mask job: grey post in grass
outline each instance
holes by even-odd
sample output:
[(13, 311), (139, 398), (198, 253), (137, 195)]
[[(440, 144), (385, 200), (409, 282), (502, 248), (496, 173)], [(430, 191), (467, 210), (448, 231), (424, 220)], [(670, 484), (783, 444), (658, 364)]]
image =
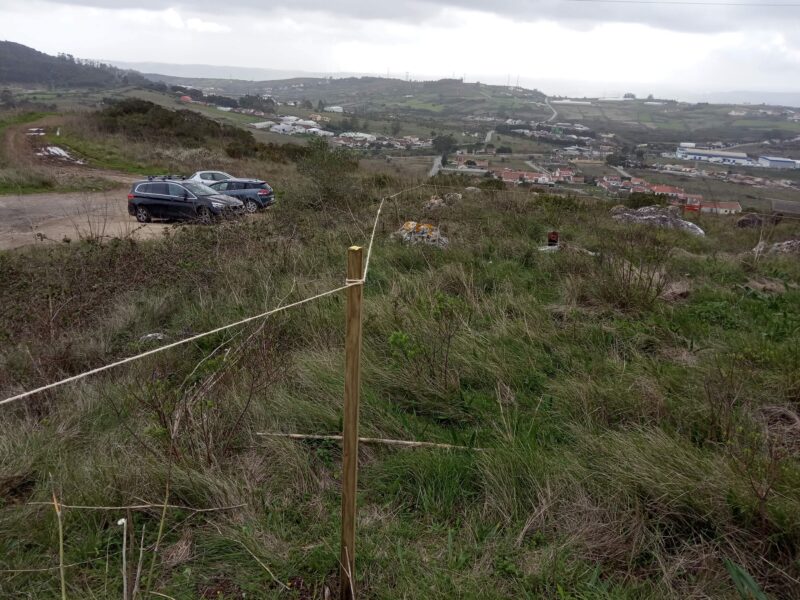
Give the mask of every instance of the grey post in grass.
[[(343, 429), (342, 519), (340, 570), (341, 591), (339, 596), (344, 600), (355, 600), (355, 545), (358, 436), (362, 323), (362, 309), (363, 285), (353, 285), (347, 289), (346, 315), (345, 362), (345, 383)], [(347, 262), (347, 283), (363, 280), (362, 248), (354, 246), (348, 249)]]

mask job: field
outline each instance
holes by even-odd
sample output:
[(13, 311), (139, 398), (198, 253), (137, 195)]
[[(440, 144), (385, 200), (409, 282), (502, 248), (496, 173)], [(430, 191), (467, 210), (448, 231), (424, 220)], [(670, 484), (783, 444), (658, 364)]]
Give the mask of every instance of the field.
[(730, 115), (731, 110), (752, 110), (752, 107), (740, 107), (729, 105), (688, 104), (670, 101), (660, 105), (647, 105), (643, 101), (607, 102), (594, 100), (591, 105), (555, 104), (559, 121), (578, 121), (597, 130), (617, 133), (625, 141), (632, 144), (675, 144), (686, 141), (760, 142), (771, 137), (792, 138), (800, 131), (800, 126), (779, 114), (748, 119), (743, 119)]
[[(800, 200), (800, 194), (795, 190), (783, 188), (776, 188), (756, 187), (726, 182), (708, 178), (692, 177), (632, 169), (630, 173), (635, 176), (644, 178), (651, 183), (673, 185), (683, 188), (687, 193), (700, 194), (710, 201), (738, 201), (744, 209), (751, 209), (761, 212), (772, 212), (771, 199), (776, 199), (796, 201)], [(764, 176), (763, 169), (758, 176)]]
[[(69, 168), (71, 178), (94, 176), (120, 183), (155, 169), (183, 172), (214, 167), (270, 180), (279, 201), (264, 213), (210, 226), (184, 223), (105, 231), (100, 213), (84, 213), (88, 228), (68, 239), (31, 239), (0, 257), (0, 399), (214, 329), (214, 333), (0, 407), (0, 597), (44, 599), (161, 597), (181, 600), (267, 598), (328, 599), (338, 597), (342, 449), (337, 439), (287, 436), (335, 436), (341, 433), (344, 372), (344, 261), (349, 245), (368, 245), (375, 225), (364, 302), (360, 436), (435, 444), (419, 448), (364, 442), (359, 454), (356, 578), (359, 598), (535, 598), (626, 600), (772, 598), (789, 600), (800, 596), (800, 343), (800, 266), (796, 256), (753, 252), (755, 245), (800, 239), (800, 219), (740, 230), (735, 217), (691, 216), (707, 235), (630, 225), (611, 218), (610, 203), (558, 189), (558, 195), (450, 175), (427, 179), (432, 157), (367, 156), (315, 143), (300, 146), (249, 135), (246, 122), (210, 108), (182, 114), (166, 95), (117, 89), (120, 102), (97, 108), (71, 103), (43, 113), (4, 113), (2, 143), (21, 149), (5, 167), (29, 177), (63, 168), (42, 160), (18, 133), (34, 124), (87, 163)], [(404, 243), (394, 234), (407, 221), (434, 224), (449, 241), (445, 247)], [(404, 127), (457, 131), (453, 115), (389, 117), (367, 119), (378, 130), (400, 117)], [(50, 196), (0, 196), (0, 208), (21, 223)], [(321, 294), (320, 298), (228, 329), (216, 328)], [(125, 195), (109, 192), (110, 214), (124, 219)], [(541, 251), (553, 229), (561, 233), (560, 251)], [(425, 208), (430, 196), (451, 193), (445, 207)], [(610, 172), (603, 164), (580, 166), (588, 176)], [(668, 178), (688, 190), (713, 184)], [(527, 151), (521, 153), (497, 164), (524, 165)], [(59, 209), (82, 198), (52, 195)], [(698, 191), (732, 197), (738, 189), (719, 188)], [(495, 145), (518, 141), (502, 134)]]

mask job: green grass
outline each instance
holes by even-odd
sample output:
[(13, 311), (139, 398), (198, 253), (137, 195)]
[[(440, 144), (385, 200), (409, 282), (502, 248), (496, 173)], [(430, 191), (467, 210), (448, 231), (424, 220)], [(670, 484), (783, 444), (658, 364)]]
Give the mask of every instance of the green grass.
[(82, 137), (68, 130), (64, 130), (58, 138), (51, 134), (47, 136), (48, 141), (64, 147), (74, 155), (83, 159), (91, 166), (104, 169), (142, 175), (151, 174), (155, 172), (164, 172), (168, 170), (164, 165), (146, 160), (137, 160), (133, 158), (124, 140), (119, 140), (115, 143), (109, 139), (101, 140), (94, 140)]
[[(622, 225), (609, 218), (607, 205), (513, 191), (469, 195), (434, 214), (421, 207), (432, 191), (423, 188), (386, 203), (378, 227), (365, 290), (361, 436), (456, 443), (467, 450), (405, 449), (362, 445), (359, 476), (358, 581), (362, 598), (735, 598), (737, 591), (726, 561), (739, 565), (772, 598), (798, 597), (800, 532), (800, 470), (793, 422), (800, 390), (800, 269), (796, 258), (749, 255), (762, 234), (771, 242), (800, 237), (800, 223), (787, 221), (763, 232), (736, 229), (731, 218), (702, 218), (708, 237)], [(56, 390), (0, 411), (0, 570), (57, 567), (57, 529), (50, 501), (53, 487), (65, 505), (114, 506), (162, 502), (168, 481), (171, 505), (222, 509), (206, 513), (169, 509), (150, 590), (176, 598), (325, 597), (326, 586), (337, 596), (341, 451), (337, 443), (261, 437), (258, 432), (338, 433), (341, 427), (344, 297), (335, 295)], [(0, 382), (2, 396), (154, 347), (141, 336), (158, 331), (173, 341), (342, 284), (346, 247), (366, 241), (383, 189), (363, 173), (351, 192), (327, 195), (323, 211), (309, 210), (303, 181), (295, 175), (278, 205), (258, 218), (211, 227), (185, 226), (149, 243), (128, 239), (37, 247), (0, 253)], [(65, 563), (70, 598), (120, 597), (121, 517), (129, 518), (133, 565), (143, 533), (147, 573), (162, 511), (156, 507), (142, 511), (64, 509)], [(57, 570), (0, 575), (1, 596), (61, 597)], [(451, 242), (447, 249), (402, 245), (390, 236), (405, 219), (440, 223)], [(688, 298), (667, 302), (648, 284), (647, 276), (690, 284)], [(573, 247), (603, 253), (537, 251), (553, 228)], [(748, 282), (765, 278), (785, 284), (783, 293), (756, 292)], [(251, 552), (284, 584), (284, 591)]]

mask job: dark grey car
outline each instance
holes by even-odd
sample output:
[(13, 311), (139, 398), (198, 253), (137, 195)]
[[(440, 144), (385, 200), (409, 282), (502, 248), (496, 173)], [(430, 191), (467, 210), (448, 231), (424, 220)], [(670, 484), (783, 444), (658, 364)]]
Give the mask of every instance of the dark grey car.
[(231, 217), (244, 213), (243, 204), (240, 200), (220, 193), (204, 184), (192, 181), (164, 179), (153, 179), (134, 183), (128, 195), (128, 212), (143, 224), (153, 219), (199, 220), (203, 222), (211, 222), (214, 217)]
[(256, 179), (232, 178), (226, 180), (214, 182), (209, 184), (210, 187), (217, 191), (239, 199), (244, 203), (245, 210), (249, 213), (254, 213), (261, 209), (265, 208), (275, 202), (275, 196), (274, 191), (265, 181)]

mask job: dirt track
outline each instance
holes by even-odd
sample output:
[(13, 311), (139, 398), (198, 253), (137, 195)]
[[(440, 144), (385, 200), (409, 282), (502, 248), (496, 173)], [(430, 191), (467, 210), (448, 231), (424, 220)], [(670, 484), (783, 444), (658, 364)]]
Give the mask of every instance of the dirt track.
[(129, 234), (141, 239), (158, 236), (168, 225), (158, 223), (141, 226), (127, 212), (126, 187), (115, 191), (86, 193), (51, 193), (9, 196), (0, 196), (0, 249), (14, 248), (36, 243), (61, 243), (65, 237), (74, 240), (87, 236), (123, 237)]

